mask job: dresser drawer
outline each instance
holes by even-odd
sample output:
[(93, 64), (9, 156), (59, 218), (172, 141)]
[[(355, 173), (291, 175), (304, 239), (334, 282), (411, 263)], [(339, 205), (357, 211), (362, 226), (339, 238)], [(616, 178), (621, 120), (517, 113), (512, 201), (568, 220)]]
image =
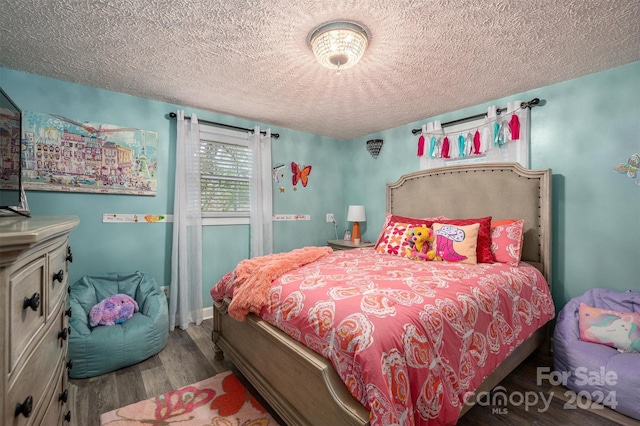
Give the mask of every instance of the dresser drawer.
[[(46, 268), (46, 258), (44, 255), (37, 258), (10, 276), (10, 316), (11, 326), (9, 332), (9, 343), (10, 360), (8, 373), (14, 369), (23, 352), (32, 340), (38, 336), (38, 331), (44, 324), (44, 300), (45, 294), (44, 287)], [(25, 306), (26, 299), (29, 306)]]
[(55, 385), (48, 406), (40, 423), (42, 426), (53, 425), (61, 425), (65, 422), (70, 422), (72, 413), (69, 407), (71, 405), (69, 401), (70, 394), (66, 387), (65, 374), (61, 371)]
[[(56, 312), (55, 317), (48, 325), (42, 340), (36, 343), (36, 347), (15, 375), (10, 376), (8, 385), (9, 389), (6, 408), (3, 425), (20, 426), (29, 424), (35, 418), (41, 417), (51, 398), (51, 391), (54, 381), (60, 380), (60, 372), (65, 371), (66, 343), (58, 335), (63, 330), (68, 331), (62, 305), (60, 309)], [(30, 416), (26, 418), (22, 413), (15, 417), (15, 408), (17, 404), (22, 404), (30, 397), (32, 401), (32, 408)]]
[(52, 314), (66, 295), (67, 284), (68, 280), (66, 256), (67, 256), (67, 246), (66, 239), (64, 243), (50, 252), (49, 257), (48, 280), (47, 278), (48, 291), (47, 300), (48, 298), (47, 314), (48, 316)]

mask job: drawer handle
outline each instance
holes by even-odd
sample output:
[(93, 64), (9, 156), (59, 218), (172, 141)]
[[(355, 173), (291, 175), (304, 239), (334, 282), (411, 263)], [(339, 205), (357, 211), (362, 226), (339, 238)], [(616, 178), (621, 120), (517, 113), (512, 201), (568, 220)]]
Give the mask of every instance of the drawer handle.
[(32, 413), (33, 405), (33, 398), (30, 394), (22, 404), (18, 403), (16, 405), (14, 417), (18, 417), (21, 413), (25, 418), (29, 418)]
[(66, 363), (66, 367), (68, 370), (72, 369), (73, 365), (73, 361), (71, 360), (70, 360)]
[(60, 393), (58, 399), (58, 400), (61, 404), (65, 404), (67, 402), (68, 398), (68, 390), (65, 389), (64, 392)]
[(31, 298), (29, 298), (25, 297), (23, 301), (23, 310), (29, 308), (30, 308), (34, 311), (37, 311), (39, 307), (40, 303), (40, 294), (37, 292), (33, 294)]
[(71, 264), (73, 261), (73, 257), (70, 246), (67, 246), (67, 252), (66, 261), (70, 262)]
[(68, 411), (64, 417), (64, 420), (67, 422), (71, 422), (71, 411)]
[(61, 283), (63, 282), (64, 278), (64, 272), (62, 269), (57, 272), (58, 273), (53, 274), (53, 282), (58, 281)]
[(68, 317), (71, 317), (72, 315), (72, 308), (70, 307), (65, 311), (65, 315)]
[(66, 340), (68, 336), (69, 332), (70, 334), (70, 329), (64, 328), (63, 330), (58, 333), (58, 338), (61, 338), (62, 340)]

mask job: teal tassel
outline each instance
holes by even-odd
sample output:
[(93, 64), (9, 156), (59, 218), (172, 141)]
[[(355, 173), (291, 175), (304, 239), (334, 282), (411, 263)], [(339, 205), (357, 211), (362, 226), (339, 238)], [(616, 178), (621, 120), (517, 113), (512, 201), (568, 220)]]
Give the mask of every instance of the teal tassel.
[(436, 157), (435, 156), (435, 152), (436, 140), (435, 136), (432, 136), (430, 140), (430, 149), (429, 156), (432, 158)]
[(494, 146), (502, 147), (501, 146), (505, 144), (504, 143), (504, 137), (502, 129), (502, 125), (496, 122), (494, 125)]
[(458, 143), (459, 157), (464, 157), (466, 156), (465, 149), (465, 138), (463, 135), (459, 135), (458, 138)]

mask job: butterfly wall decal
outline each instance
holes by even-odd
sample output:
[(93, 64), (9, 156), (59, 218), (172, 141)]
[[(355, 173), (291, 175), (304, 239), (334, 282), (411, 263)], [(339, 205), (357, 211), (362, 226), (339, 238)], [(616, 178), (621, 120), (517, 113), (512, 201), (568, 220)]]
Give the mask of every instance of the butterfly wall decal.
[(614, 170), (621, 174), (625, 174), (629, 177), (635, 180), (636, 185), (640, 185), (640, 154), (634, 154), (629, 157), (626, 163), (621, 163), (614, 167)]
[(299, 165), (292, 161), (291, 166), (293, 175), (292, 176), (292, 182), (294, 187), (301, 181), (303, 187), (306, 187), (308, 183), (308, 178), (311, 172), (312, 167), (311, 165), (305, 166), (300, 167)]

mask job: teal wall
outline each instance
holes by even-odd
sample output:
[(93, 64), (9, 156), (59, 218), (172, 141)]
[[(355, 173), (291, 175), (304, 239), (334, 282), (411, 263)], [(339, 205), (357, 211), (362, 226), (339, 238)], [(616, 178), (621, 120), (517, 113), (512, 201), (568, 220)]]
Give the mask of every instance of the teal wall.
[[(249, 128), (263, 124), (205, 111), (193, 109), (6, 69), (0, 67), (0, 86), (22, 110), (60, 115), (80, 122), (87, 121), (158, 131), (158, 183), (156, 196), (142, 196), (34, 191), (27, 191), (27, 198), (32, 215), (77, 215), (80, 219), (80, 226), (72, 232), (70, 239), (74, 257), (70, 270), (71, 283), (84, 275), (141, 270), (149, 272), (160, 285), (170, 285), (172, 223), (102, 223), (103, 213), (138, 214), (172, 214), (173, 208), (175, 154), (175, 121), (165, 118), (169, 112), (184, 109), (188, 115), (195, 111), (199, 118)], [(344, 197), (342, 154), (347, 149), (344, 142), (315, 135), (271, 126), (272, 131), (280, 134), (280, 139), (273, 139), (272, 154), (274, 162), (288, 163), (281, 184), (274, 183), (274, 214), (311, 214), (311, 221), (276, 222), (274, 226), (274, 251), (283, 251), (306, 245), (326, 245), (326, 240), (334, 238), (333, 224), (326, 223), (325, 213), (334, 212), (339, 219)], [(203, 294), (205, 306), (210, 306), (211, 300), (208, 291), (215, 282), (249, 254), (249, 231), (246, 225), (231, 226), (206, 226), (203, 231)], [(304, 189), (299, 183), (297, 192), (292, 190), (290, 163), (313, 165), (308, 186)], [(286, 188), (283, 194), (279, 189), (280, 185)]]
[[(307, 245), (323, 245), (335, 236), (333, 225), (325, 222), (325, 213), (335, 213), (340, 237), (346, 226), (346, 212), (348, 204), (364, 204), (367, 210), (367, 222), (363, 224), (363, 240), (375, 240), (382, 225), (385, 211), (385, 184), (419, 168), (416, 147), (417, 138), (410, 131), (425, 122), (437, 119), (445, 121), (483, 112), (491, 104), (504, 106), (509, 100), (539, 98), (547, 104), (533, 109), (531, 115), (531, 167), (553, 169), (553, 293), (558, 309), (570, 298), (598, 286), (620, 289), (640, 288), (637, 265), (640, 254), (640, 189), (632, 180), (613, 171), (612, 167), (640, 150), (640, 62), (515, 95), (369, 135), (346, 142), (272, 126), (281, 136), (273, 141), (273, 163), (285, 163), (285, 175), (280, 184), (274, 183), (274, 214), (311, 214), (311, 221), (274, 222), (274, 251), (279, 252)], [(55, 114), (81, 121), (90, 121), (158, 131), (158, 189), (156, 197), (30, 191), (26, 194), (33, 215), (79, 215), (82, 224), (70, 235), (75, 259), (70, 272), (72, 281), (83, 275), (114, 271), (146, 270), (162, 285), (169, 285), (172, 224), (102, 224), (102, 213), (172, 213), (175, 136), (175, 122), (166, 118), (167, 113), (180, 108), (201, 118), (244, 127), (264, 124), (0, 68), (0, 85), (23, 110)], [(208, 289), (240, 260), (248, 257), (248, 226), (206, 226), (203, 232), (204, 288), (205, 306), (209, 305)], [(292, 161), (313, 166), (308, 187), (293, 191), (289, 166)], [(365, 140), (381, 137), (385, 142), (378, 159), (373, 159), (366, 150)]]
[[(544, 87), (439, 116), (362, 137), (349, 142), (347, 156), (354, 159), (345, 172), (349, 174), (351, 184), (347, 186), (346, 199), (351, 204), (365, 204), (367, 211), (366, 238), (375, 239), (382, 225), (385, 211), (384, 183), (396, 181), (402, 174), (419, 170), (417, 139), (410, 131), (431, 120), (448, 121), (484, 112), (489, 105), (506, 106), (508, 101), (538, 98), (546, 102), (544, 106), (533, 108), (531, 112), (531, 138), (530, 167), (535, 168), (551, 168), (553, 175), (553, 195), (552, 288), (556, 306), (559, 310), (568, 300), (593, 287), (604, 287), (622, 290), (631, 288), (640, 290), (640, 188), (629, 178), (614, 172), (613, 167), (635, 153), (640, 153), (640, 61), (629, 65)], [(384, 138), (384, 145), (377, 159), (373, 159), (366, 150), (365, 141), (374, 138)]]

